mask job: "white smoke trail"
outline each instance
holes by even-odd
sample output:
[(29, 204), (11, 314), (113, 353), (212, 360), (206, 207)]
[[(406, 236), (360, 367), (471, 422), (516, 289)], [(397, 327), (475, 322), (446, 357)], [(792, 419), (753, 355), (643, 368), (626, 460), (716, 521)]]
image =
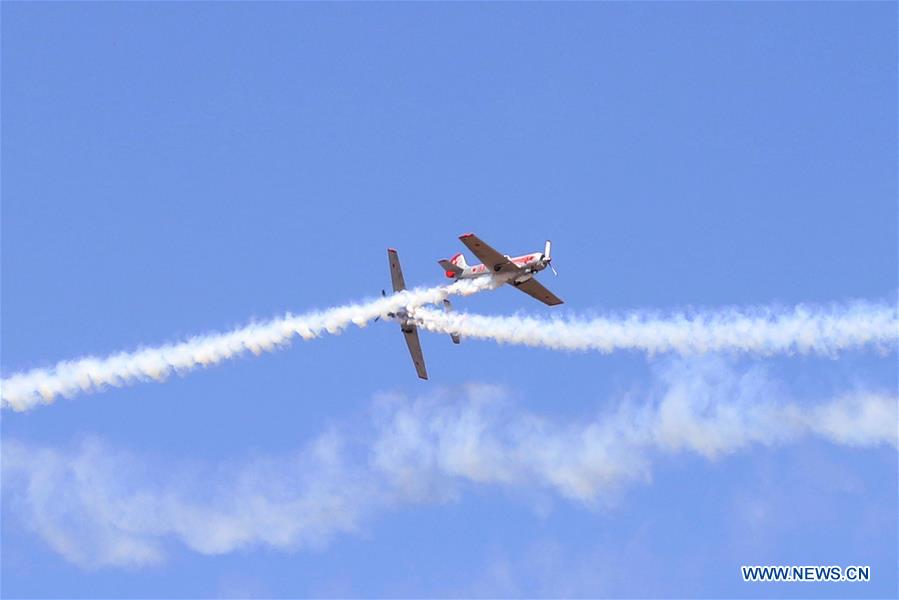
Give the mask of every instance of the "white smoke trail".
[(81, 392), (95, 391), (108, 385), (117, 386), (150, 379), (162, 381), (174, 371), (181, 372), (215, 364), (249, 351), (257, 355), (281, 347), (297, 335), (306, 341), (328, 333), (337, 335), (350, 324), (362, 327), (375, 318), (400, 309), (439, 302), (450, 295), (469, 295), (498, 286), (500, 281), (489, 278), (454, 282), (447, 286), (412, 289), (360, 304), (353, 304), (301, 315), (290, 314), (262, 323), (253, 324), (225, 333), (217, 333), (195, 337), (185, 342), (121, 353), (103, 358), (88, 357), (71, 361), (63, 361), (50, 368), (40, 368), (12, 375), (0, 382), (0, 407), (23, 411), (42, 403), (50, 403), (60, 396), (68, 396)]
[(686, 355), (726, 351), (769, 355), (779, 353), (808, 353), (829, 354), (870, 345), (885, 350), (894, 350), (899, 339), (899, 322), (895, 305), (856, 303), (851, 305), (830, 307), (798, 306), (790, 310), (758, 309), (733, 309), (664, 315), (642, 312), (592, 318), (541, 318), (518, 316), (503, 317), (461, 313), (444, 314), (422, 307), (412, 313), (423, 329), (443, 333), (458, 333), (465, 337), (554, 349), (609, 352), (620, 350), (638, 350), (652, 354), (670, 352)]

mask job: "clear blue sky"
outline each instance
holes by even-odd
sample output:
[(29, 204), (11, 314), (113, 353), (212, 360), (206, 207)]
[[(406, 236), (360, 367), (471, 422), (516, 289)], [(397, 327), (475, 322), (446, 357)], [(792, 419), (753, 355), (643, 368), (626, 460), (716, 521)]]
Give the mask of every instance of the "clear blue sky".
[[(2, 3), (2, 369), (5, 374), (87, 354), (100, 355), (372, 296), (389, 286), (385, 247), (398, 247), (408, 283), (440, 284), (438, 260), (461, 250), (457, 235), (472, 230), (510, 255), (537, 249), (551, 236), (559, 277), (540, 275), (566, 302), (560, 313), (894, 299), (897, 287), (897, 11), (895, 3), (435, 4)], [(712, 461), (687, 452), (654, 457), (649, 478), (625, 484), (600, 506), (586, 506), (545, 488), (466, 483), (445, 498), (394, 504), (363, 516), (354, 531), (338, 533), (311, 549), (254, 544), (221, 554), (200, 553), (173, 535), (160, 538), (165, 559), (152, 565), (84, 567), (53, 548), (35, 511), (21, 510), (5, 480), (2, 516), (2, 594), (7, 597), (370, 596), (896, 596), (897, 461), (895, 448), (857, 449), (804, 438), (784, 445), (750, 447)], [(668, 358), (633, 353), (577, 354), (423, 337), (431, 381), (418, 382), (395, 324), (379, 324), (259, 357), (245, 358), (182, 377), (74, 398), (24, 414), (3, 413), (2, 438), (66, 454), (90, 439), (145, 466), (148, 482), (194, 465), (221, 476), (255, 456), (281, 460), (327, 432), (369, 427), (379, 394), (460, 396), (470, 382), (502, 386), (515, 409), (574, 424), (652, 389)], [(896, 391), (896, 354), (861, 351), (837, 357), (724, 358), (733, 374), (762, 367), (790, 396), (811, 403), (863, 386)], [(740, 564), (871, 564), (875, 577), (870, 584), (769, 586), (742, 583)], [(511, 288), (456, 301), (462, 309), (493, 313), (549, 311)], [(105, 533), (85, 524), (76, 544), (103, 547)], [(63, 492), (53, 511), (69, 511)]]

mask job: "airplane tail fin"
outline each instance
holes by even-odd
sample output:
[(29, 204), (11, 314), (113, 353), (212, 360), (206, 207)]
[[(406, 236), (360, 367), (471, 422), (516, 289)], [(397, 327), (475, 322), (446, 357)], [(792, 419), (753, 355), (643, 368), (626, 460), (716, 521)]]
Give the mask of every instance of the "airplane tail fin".
[(461, 269), (465, 269), (467, 266), (467, 264), (463, 254), (462, 253), (458, 253), (450, 259), (449, 263), (450, 262)]
[[(444, 310), (447, 314), (453, 311), (452, 305), (449, 299), (444, 299), (443, 302)], [(460, 344), (461, 340), (461, 334), (453, 332), (449, 334), (454, 344)]]

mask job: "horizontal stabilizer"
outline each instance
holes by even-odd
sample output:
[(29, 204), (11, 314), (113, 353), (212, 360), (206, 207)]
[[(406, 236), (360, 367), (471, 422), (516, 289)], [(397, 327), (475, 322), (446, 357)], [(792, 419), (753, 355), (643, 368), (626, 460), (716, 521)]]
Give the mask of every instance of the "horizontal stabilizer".
[[(449, 313), (453, 311), (452, 305), (449, 299), (443, 299), (444, 312)], [(455, 332), (451, 332), (450, 336), (454, 344), (460, 344), (461, 340), (461, 335)]]
[(463, 273), (463, 268), (462, 268), (446, 259), (443, 259), (438, 261), (441, 266), (444, 270), (448, 277), (451, 273), (455, 278)]

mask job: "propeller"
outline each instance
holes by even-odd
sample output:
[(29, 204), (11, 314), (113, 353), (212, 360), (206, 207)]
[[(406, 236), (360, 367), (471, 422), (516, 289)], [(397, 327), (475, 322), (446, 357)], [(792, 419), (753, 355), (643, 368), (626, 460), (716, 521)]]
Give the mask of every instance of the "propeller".
[(551, 240), (546, 240), (544, 250), (543, 259), (553, 272), (555, 276), (559, 276), (555, 268), (552, 264), (551, 251)]

